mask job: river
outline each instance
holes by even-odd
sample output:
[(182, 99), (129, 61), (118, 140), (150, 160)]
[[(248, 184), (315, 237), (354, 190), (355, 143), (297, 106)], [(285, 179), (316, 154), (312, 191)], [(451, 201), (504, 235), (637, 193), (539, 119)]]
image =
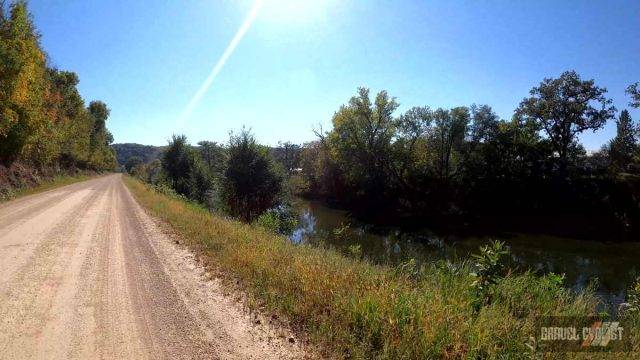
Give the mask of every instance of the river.
[[(597, 278), (598, 287), (597, 292), (605, 302), (615, 305), (623, 301), (628, 287), (640, 273), (640, 243), (608, 243), (562, 238), (542, 235), (514, 234), (498, 237), (463, 237), (452, 235), (437, 235), (427, 229), (416, 232), (406, 232), (396, 228), (379, 228), (370, 224), (360, 223), (351, 218), (346, 211), (330, 208), (320, 202), (296, 199), (294, 206), (300, 217), (300, 224), (291, 237), (293, 242), (316, 244), (320, 242), (332, 246), (341, 251), (347, 252), (350, 246), (359, 245), (363, 256), (371, 262), (394, 265), (412, 258), (418, 261), (433, 261), (439, 259), (463, 259), (476, 252), (480, 246), (494, 239), (503, 241), (510, 247), (512, 260), (520, 270), (530, 269), (541, 273), (552, 272), (565, 275), (565, 285), (575, 290), (584, 289), (592, 279)], [(349, 224), (339, 236), (334, 235), (335, 229), (339, 229)]]

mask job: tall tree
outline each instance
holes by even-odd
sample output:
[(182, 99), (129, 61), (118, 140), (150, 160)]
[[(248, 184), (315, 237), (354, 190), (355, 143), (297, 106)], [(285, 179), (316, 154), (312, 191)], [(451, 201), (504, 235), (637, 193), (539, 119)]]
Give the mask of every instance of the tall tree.
[(327, 139), (331, 154), (335, 157), (343, 170), (348, 183), (356, 191), (356, 196), (368, 199), (379, 199), (386, 190), (386, 173), (387, 163), (390, 159), (391, 142), (395, 135), (396, 127), (396, 120), (393, 116), (393, 112), (397, 109), (398, 105), (394, 98), (389, 97), (386, 91), (379, 92), (372, 103), (369, 94), (369, 89), (359, 87), (357, 96), (352, 97), (347, 105), (343, 105), (335, 114), (333, 118), (334, 129), (328, 134)]
[(94, 122), (94, 128), (93, 132), (94, 136), (97, 136), (106, 130), (106, 121), (110, 114), (110, 110), (104, 102), (100, 101), (92, 101), (89, 105), (88, 109), (89, 113), (93, 116)]
[(481, 143), (490, 141), (497, 133), (500, 119), (497, 114), (495, 114), (490, 106), (486, 105), (477, 105), (473, 104), (470, 108), (471, 116), (470, 137), (471, 143)]
[(464, 107), (457, 107), (450, 110), (438, 109), (433, 114), (434, 124), (433, 133), (432, 135), (438, 158), (437, 161), (437, 168), (440, 180), (444, 180), (450, 177), (452, 170), (452, 157), (455, 151), (460, 150), (464, 140), (470, 118), (469, 108)]
[(50, 86), (47, 99), (48, 116), (56, 127), (60, 150), (60, 160), (63, 166), (74, 166), (87, 164), (90, 154), (90, 144), (94, 121), (85, 107), (84, 102), (77, 89), (79, 79), (76, 73), (52, 69), (47, 70)]
[(627, 110), (623, 110), (616, 122), (617, 128), (616, 137), (611, 141), (609, 151), (612, 162), (615, 167), (621, 170), (627, 170), (628, 165), (632, 163), (635, 154), (637, 150), (637, 143), (636, 139), (637, 133), (637, 129), (633, 122), (633, 121)]
[(201, 141), (198, 143), (199, 147), (198, 149), (203, 160), (206, 165), (211, 169), (212, 173), (218, 176), (222, 174), (226, 165), (226, 156), (225, 149), (219, 144), (215, 142), (207, 141)]
[(247, 130), (243, 129), (238, 135), (231, 134), (228, 149), (228, 163), (223, 180), (223, 199), (227, 206), (228, 211), (231, 215), (248, 222), (253, 220), (265, 211), (278, 203), (282, 187), (282, 177), (276, 170), (266, 148), (259, 146), (251, 133)]
[(426, 144), (426, 137), (431, 127), (433, 120), (433, 113), (429, 107), (413, 107), (400, 116), (396, 122), (396, 133), (393, 140), (392, 149), (393, 158), (387, 163), (387, 172), (389, 176), (388, 180), (403, 193), (412, 196), (410, 193), (414, 194), (421, 192), (420, 185), (428, 176), (429, 169), (428, 164)]
[(608, 120), (614, 117), (616, 109), (611, 105), (612, 101), (604, 96), (607, 90), (595, 85), (594, 80), (581, 80), (580, 76), (574, 71), (566, 71), (558, 78), (548, 78), (543, 80), (538, 87), (534, 87), (530, 92), (531, 97), (524, 99), (516, 111), (526, 119), (534, 120), (546, 134), (558, 156), (559, 175), (566, 178), (571, 148), (576, 146), (577, 135), (588, 130), (595, 131), (603, 127)]
[(170, 185), (176, 192), (206, 205), (211, 205), (210, 192), (213, 188), (213, 181), (210, 169), (206, 166), (198, 152), (188, 144), (186, 136), (182, 135), (173, 135), (162, 157), (161, 163)]
[(188, 195), (190, 192), (188, 181), (191, 166), (189, 153), (190, 149), (186, 136), (182, 135), (173, 135), (162, 157), (162, 166), (170, 184), (177, 193), (184, 195)]
[(31, 140), (35, 139), (45, 126), (47, 120), (44, 114), (44, 94), (46, 89), (45, 74), (45, 55), (39, 46), (39, 36), (36, 31), (25, 1), (16, 1), (10, 6), (10, 17), (1, 19), (0, 28), (0, 161), (6, 164), (15, 160), (29, 144)]
[(113, 151), (109, 146), (113, 141), (113, 137), (106, 127), (106, 122), (109, 116), (110, 111), (105, 103), (101, 101), (93, 101), (89, 104), (88, 111), (93, 121), (93, 128), (90, 139), (91, 146), (90, 165), (95, 168), (109, 168), (115, 166), (115, 155)]

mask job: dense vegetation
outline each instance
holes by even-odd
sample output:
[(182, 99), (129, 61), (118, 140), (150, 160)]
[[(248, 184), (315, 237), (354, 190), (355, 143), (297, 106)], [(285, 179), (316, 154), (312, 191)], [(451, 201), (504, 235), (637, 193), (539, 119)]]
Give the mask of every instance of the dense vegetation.
[[(504, 262), (508, 250), (500, 242), (482, 249), (473, 260), (454, 263), (443, 261), (419, 265), (410, 261), (395, 267), (373, 265), (365, 261), (346, 257), (329, 248), (295, 244), (260, 228), (213, 214), (206, 208), (177, 196), (168, 196), (131, 178), (124, 179), (138, 201), (155, 215), (168, 222), (187, 244), (200, 252), (202, 258), (228, 280), (231, 286), (238, 284), (247, 291), (249, 306), (279, 315), (295, 328), (306, 333), (313, 344), (320, 344), (328, 358), (373, 359), (431, 359), (442, 358), (463, 359), (602, 358), (603, 353), (546, 353), (531, 337), (537, 334), (537, 319), (541, 316), (577, 316), (596, 315), (598, 302), (591, 289), (576, 294), (563, 286), (563, 277), (555, 274), (538, 275), (528, 272), (513, 272)], [(608, 354), (617, 359), (637, 359), (640, 341), (637, 330), (640, 326), (640, 281), (630, 289), (628, 309), (624, 316), (625, 330), (634, 352)]]
[[(149, 158), (131, 156), (125, 164), (126, 168), (155, 184), (163, 183), (177, 192), (226, 214), (247, 221), (253, 221), (270, 208), (270, 215), (286, 213), (287, 195), (294, 194), (315, 197), (348, 209), (356, 215), (377, 222), (392, 222), (481, 231), (540, 231), (563, 235), (614, 240), (637, 239), (640, 232), (640, 129), (626, 109), (618, 113), (605, 91), (592, 80), (583, 80), (576, 72), (568, 71), (555, 78), (544, 79), (519, 105), (510, 120), (500, 119), (488, 105), (461, 106), (450, 109), (415, 107), (397, 116), (398, 102), (384, 91), (371, 98), (369, 90), (363, 88), (334, 114), (331, 131), (316, 131), (319, 140), (299, 146), (288, 142), (271, 149), (257, 144), (248, 130), (232, 136), (227, 146), (205, 141), (192, 148), (183, 137), (174, 137), (162, 159), (145, 165)], [(615, 118), (617, 135), (599, 151), (588, 153), (580, 143), (578, 136), (587, 131), (596, 131)], [(636, 84), (626, 89), (631, 98), (630, 106), (639, 106)]]
[(104, 102), (93, 101), (87, 106), (77, 90), (79, 79), (75, 73), (56, 69), (49, 64), (45, 53), (39, 44), (39, 36), (24, 1), (16, 1), (7, 7), (0, 1), (0, 168), (0, 175), (11, 172), (11, 167), (17, 164), (43, 172), (53, 169), (71, 170), (86, 169), (101, 171), (115, 169), (116, 163), (114, 152), (108, 145), (114, 140), (106, 127), (109, 110)]
[(139, 158), (142, 163), (149, 163), (154, 160), (159, 159), (164, 148), (158, 146), (135, 144), (137, 143), (122, 143), (120, 144), (112, 144), (111, 146), (115, 152), (118, 164), (125, 165), (131, 158), (135, 157)]
[[(320, 140), (304, 145), (300, 160), (301, 172), (294, 182), (298, 192), (336, 202), (360, 215), (379, 221), (393, 219), (423, 224), (426, 218), (433, 226), (469, 224), (473, 226), (494, 224), (500, 230), (546, 231), (581, 236), (606, 234), (608, 239), (637, 238), (640, 228), (640, 151), (638, 145), (638, 126), (624, 109), (617, 119), (617, 136), (599, 151), (589, 154), (579, 142), (578, 136), (585, 131), (597, 131), (616, 116), (616, 110), (606, 96), (606, 89), (597, 86), (593, 80), (583, 80), (572, 70), (555, 78), (545, 79), (520, 103), (511, 120), (501, 120), (488, 105), (475, 105), (450, 109), (415, 107), (398, 116), (393, 115), (399, 104), (383, 90), (372, 100), (368, 89), (360, 89), (357, 95), (335, 113), (331, 131), (316, 131)], [(630, 86), (628, 92), (637, 99), (637, 87)], [(630, 105), (639, 105), (635, 99)]]
[(287, 170), (271, 156), (273, 150), (258, 144), (249, 130), (242, 129), (238, 134), (231, 133), (228, 144), (224, 145), (202, 140), (196, 147), (189, 144), (186, 137), (174, 135), (158, 159), (147, 163), (139, 156), (130, 156), (124, 165), (126, 171), (166, 192), (172, 192), (189, 199), (194, 200), (219, 214), (234, 217), (246, 222), (256, 221), (266, 227), (278, 233), (285, 233), (291, 231), (295, 225), (295, 217), (288, 202), (286, 179)]

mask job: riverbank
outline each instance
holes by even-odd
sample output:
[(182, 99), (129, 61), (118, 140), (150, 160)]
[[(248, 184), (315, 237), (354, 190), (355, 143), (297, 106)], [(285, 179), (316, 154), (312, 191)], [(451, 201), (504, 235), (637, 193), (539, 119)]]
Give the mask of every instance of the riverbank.
[[(530, 270), (540, 274), (551, 272), (565, 275), (564, 285), (574, 290), (583, 290), (594, 279), (598, 280), (597, 294), (604, 303), (614, 308), (626, 300), (626, 290), (638, 275), (637, 268), (640, 251), (640, 242), (611, 242), (569, 238), (532, 233), (519, 232), (492, 234), (470, 234), (458, 231), (435, 231), (426, 225), (416, 229), (396, 226), (385, 226), (356, 220), (348, 211), (331, 207), (321, 201), (296, 198), (292, 202), (299, 217), (298, 226), (291, 237), (293, 242), (314, 244), (323, 243), (331, 246), (344, 253), (351, 247), (359, 247), (367, 260), (380, 264), (395, 265), (414, 258), (419, 263), (443, 260), (454, 261), (459, 258), (467, 258), (481, 246), (497, 239), (504, 242), (509, 247), (512, 266), (523, 270)], [(334, 234), (335, 229), (344, 229), (339, 235)]]
[(396, 266), (374, 265), (355, 256), (347, 257), (328, 247), (294, 244), (286, 238), (274, 235), (254, 226), (212, 215), (203, 207), (174, 196), (165, 195), (134, 179), (127, 177), (125, 182), (135, 197), (150, 213), (164, 221), (192, 248), (199, 253), (209, 266), (222, 274), (229, 286), (240, 286), (247, 294), (250, 307), (273, 313), (274, 317), (287, 320), (294, 329), (305, 334), (311, 343), (319, 345), (328, 357), (365, 359), (480, 358), (530, 358), (534, 351), (526, 343), (536, 332), (536, 320), (543, 315), (570, 316), (595, 315), (598, 300), (591, 291), (573, 292), (564, 288), (556, 276), (536, 276), (530, 273), (516, 274), (510, 273), (496, 284), (490, 301), (480, 307), (472, 289), (475, 280), (468, 262), (459, 264), (436, 262), (417, 267), (407, 264)]

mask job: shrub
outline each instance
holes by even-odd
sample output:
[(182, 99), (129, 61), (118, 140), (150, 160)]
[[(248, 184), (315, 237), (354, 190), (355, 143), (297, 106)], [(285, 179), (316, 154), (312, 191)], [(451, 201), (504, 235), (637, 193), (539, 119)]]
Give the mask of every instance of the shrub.
[(261, 214), (277, 204), (282, 190), (283, 177), (277, 171), (266, 149), (257, 144), (252, 134), (247, 130), (243, 129), (238, 135), (231, 134), (229, 142), (227, 166), (222, 181), (222, 195), (227, 211), (231, 216), (236, 217), (246, 222), (251, 222)]
[(490, 303), (491, 299), (492, 288), (506, 275), (506, 267), (504, 257), (508, 255), (509, 251), (501, 241), (493, 241), (493, 242), (480, 248), (480, 253), (472, 255), (475, 271), (471, 273), (475, 278), (472, 287), (476, 295), (480, 305)]
[(277, 234), (286, 235), (290, 235), (295, 229), (298, 224), (297, 215), (291, 206), (287, 204), (283, 204), (266, 211), (257, 218), (256, 223), (260, 226), (265, 228)]

